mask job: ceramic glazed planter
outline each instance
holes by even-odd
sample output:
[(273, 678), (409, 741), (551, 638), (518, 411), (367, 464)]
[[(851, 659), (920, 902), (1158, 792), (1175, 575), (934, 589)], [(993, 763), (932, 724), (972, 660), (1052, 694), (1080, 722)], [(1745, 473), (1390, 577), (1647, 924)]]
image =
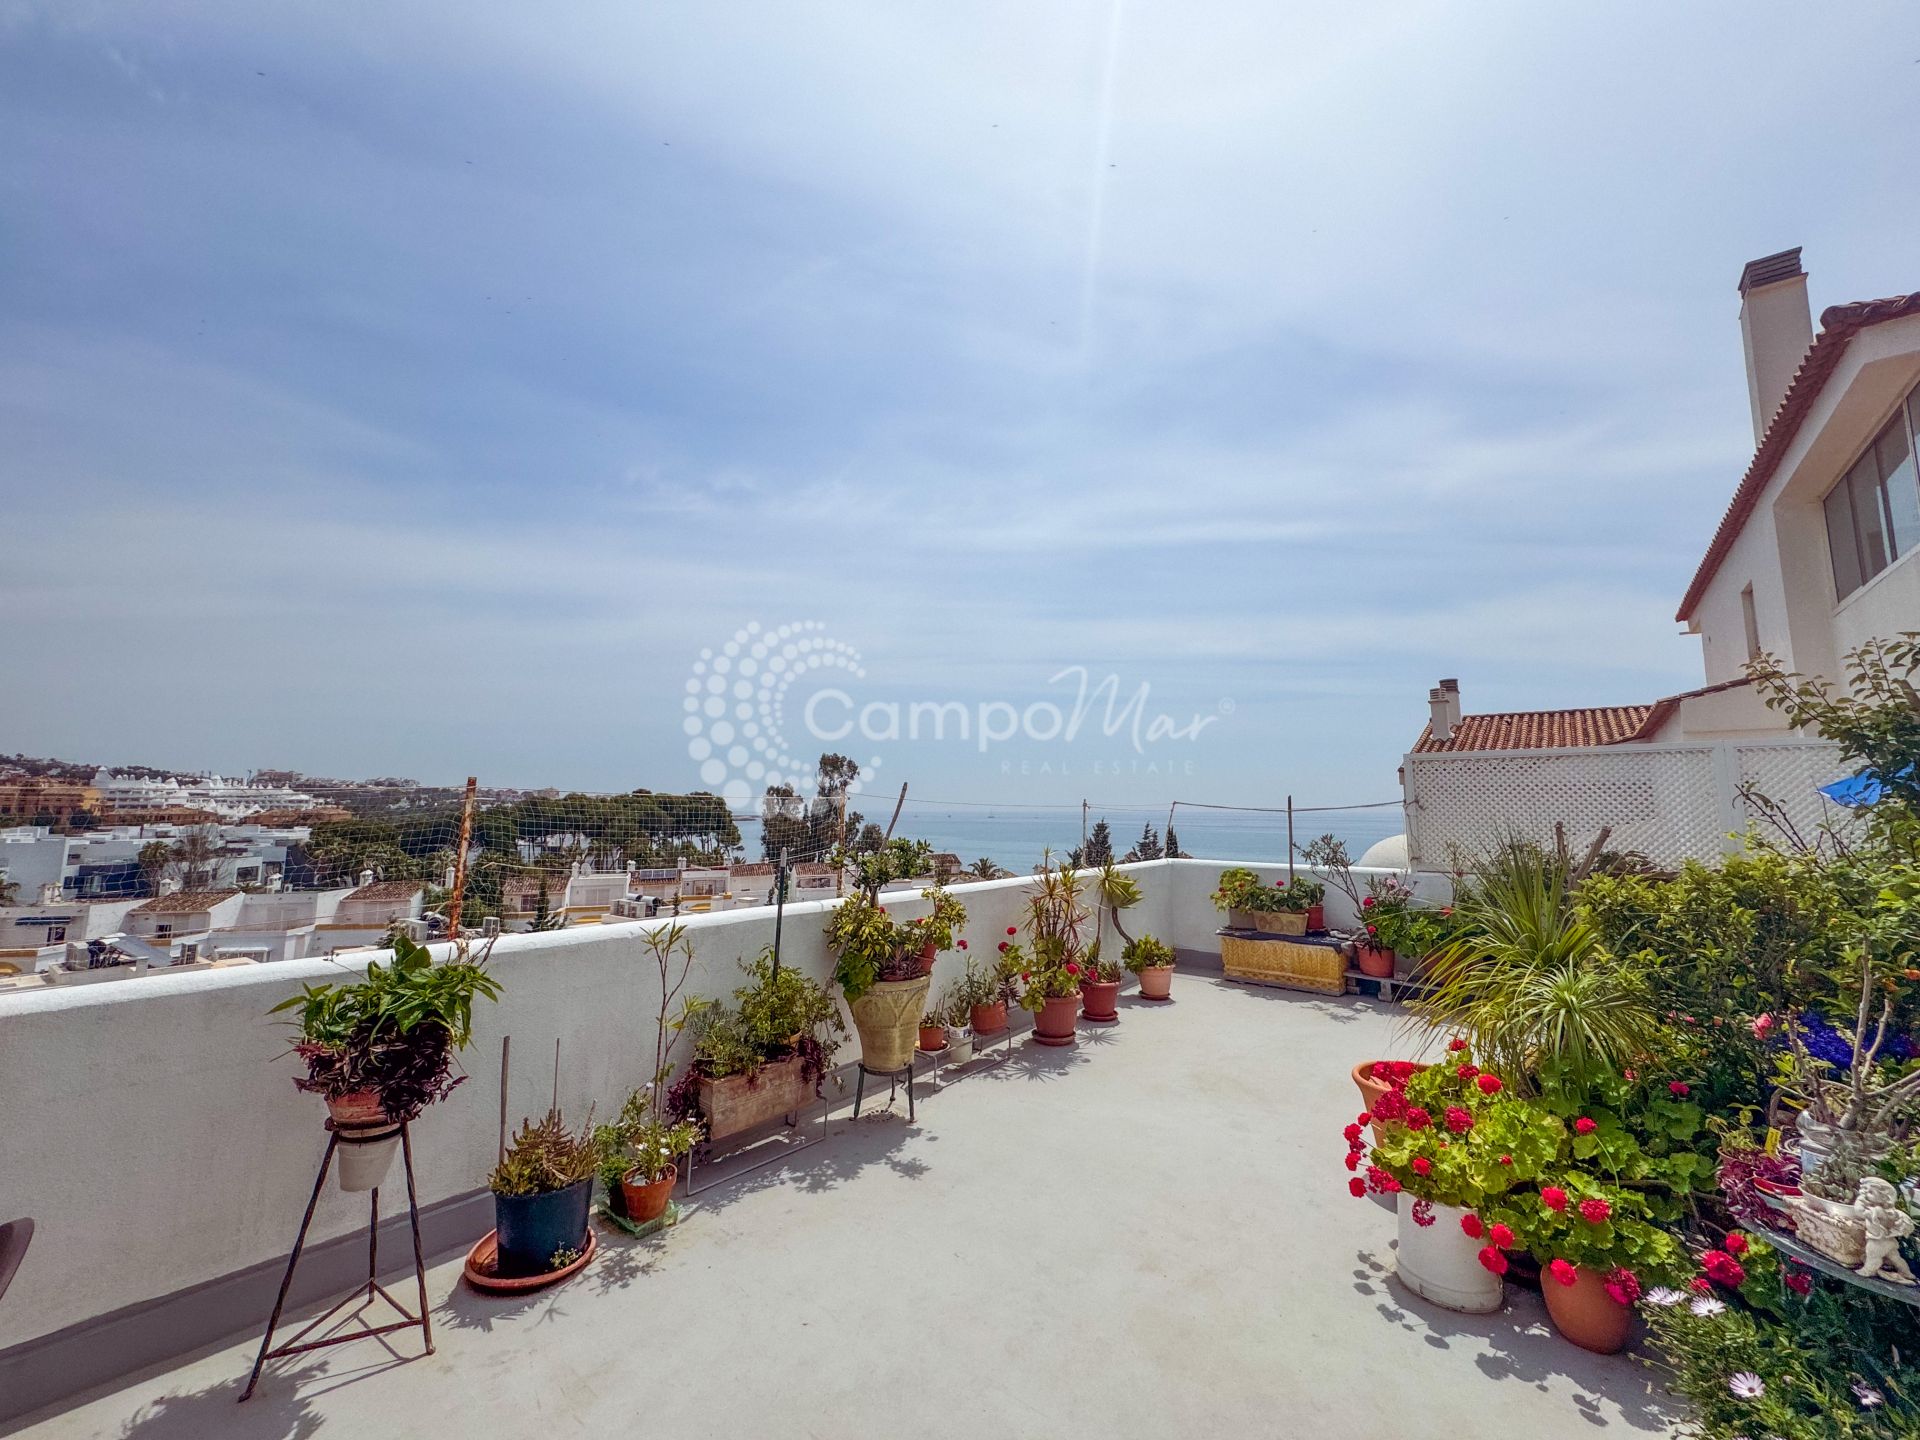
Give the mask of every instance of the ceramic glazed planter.
[(1090, 1021), (1112, 1021), (1118, 1019), (1117, 1000), (1120, 989), (1120, 982), (1084, 981), (1081, 986), (1081, 1001), (1084, 1018)]
[(1435, 1203), (1431, 1207), (1433, 1224), (1421, 1226), (1413, 1219), (1414, 1197), (1403, 1191), (1399, 1195), (1396, 1270), (1400, 1282), (1418, 1296), (1444, 1308), (1465, 1313), (1489, 1313), (1499, 1309), (1503, 1299), (1502, 1279), (1480, 1264), (1478, 1256), (1482, 1243), (1469, 1238), (1459, 1226), (1465, 1210)]
[(1080, 1004), (1080, 995), (1046, 997), (1041, 1011), (1036, 1015), (1033, 1033), (1034, 1040), (1040, 1044), (1059, 1047), (1073, 1045), (1077, 1036), (1076, 1026)]
[(1614, 1354), (1624, 1349), (1631, 1332), (1632, 1310), (1616, 1302), (1606, 1291), (1604, 1273), (1581, 1266), (1572, 1285), (1563, 1285), (1546, 1272), (1541, 1277), (1541, 1292), (1550, 1317), (1561, 1336), (1578, 1347), (1602, 1354)]
[(624, 1212), (627, 1218), (637, 1223), (649, 1223), (660, 1218), (666, 1211), (673, 1187), (677, 1180), (677, 1166), (670, 1165), (666, 1174), (658, 1180), (649, 1182), (635, 1179), (641, 1173), (637, 1168), (622, 1179), (621, 1188)]
[(947, 1031), (944, 1026), (935, 1026), (921, 1025), (918, 1029), (918, 1047), (922, 1052), (931, 1053), (946, 1050), (948, 1043)]
[(1006, 1028), (1008, 1021), (1006, 1000), (997, 1000), (988, 1004), (972, 1006), (970, 1016), (972, 1033), (978, 1038), (999, 1033)]
[(558, 1191), (526, 1196), (495, 1195), (498, 1275), (508, 1278), (543, 1275), (553, 1270), (552, 1257), (563, 1250), (585, 1252), (592, 1183), (590, 1178)]
[(861, 1062), (870, 1073), (891, 1073), (905, 1069), (912, 1061), (919, 1028), (919, 1018), (926, 1011), (925, 1002), (931, 979), (924, 975), (907, 980), (878, 982), (849, 1005), (861, 1043)]
[(1162, 1001), (1170, 999), (1170, 989), (1175, 967), (1166, 966), (1145, 968), (1138, 972), (1140, 997), (1147, 1000)]
[(340, 1142), (336, 1149), (337, 1175), (340, 1188), (347, 1193), (364, 1193), (380, 1187), (390, 1169), (401, 1140), (397, 1123), (388, 1118), (376, 1093), (362, 1091), (327, 1100), (329, 1112)]
[(708, 1136), (717, 1142), (804, 1109), (812, 1092), (802, 1072), (803, 1060), (795, 1056), (762, 1066), (753, 1077), (732, 1076), (717, 1080), (702, 1078), (698, 1086), (699, 1104), (707, 1122)]
[(1393, 977), (1395, 970), (1395, 951), (1365, 942), (1355, 942), (1356, 964), (1363, 974), (1373, 978), (1388, 979)]
[(1308, 907), (1306, 914), (1308, 929), (1314, 933), (1326, 929), (1324, 903), (1317, 903)]
[(1303, 912), (1275, 912), (1261, 911), (1254, 914), (1255, 928), (1258, 933), (1291, 936), (1305, 935), (1307, 931), (1307, 915)]

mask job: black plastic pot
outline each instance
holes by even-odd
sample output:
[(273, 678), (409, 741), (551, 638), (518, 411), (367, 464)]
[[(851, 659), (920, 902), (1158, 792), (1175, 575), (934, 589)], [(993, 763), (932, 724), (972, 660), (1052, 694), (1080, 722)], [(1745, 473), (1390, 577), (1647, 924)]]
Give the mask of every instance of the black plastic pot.
[(544, 1274), (553, 1269), (552, 1258), (559, 1251), (585, 1249), (592, 1184), (590, 1177), (560, 1191), (524, 1196), (495, 1195), (498, 1266), (501, 1276), (526, 1276)]

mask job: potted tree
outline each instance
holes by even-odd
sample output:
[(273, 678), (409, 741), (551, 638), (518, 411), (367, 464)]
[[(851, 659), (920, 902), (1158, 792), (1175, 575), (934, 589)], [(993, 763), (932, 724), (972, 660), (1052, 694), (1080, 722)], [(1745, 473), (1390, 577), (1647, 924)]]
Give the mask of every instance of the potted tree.
[(339, 1178), (344, 1191), (371, 1191), (382, 1182), (399, 1141), (398, 1127), (450, 1093), (465, 1077), (450, 1074), (455, 1055), (470, 1042), (473, 1000), (499, 998), (500, 984), (485, 968), (486, 951), (474, 959), (460, 946), (446, 963), (435, 965), (427, 948), (396, 934), (391, 963), (370, 962), (364, 977), (353, 983), (308, 985), (268, 1013), (298, 1012), (293, 1050), (305, 1063), (306, 1073), (293, 1081), (298, 1089), (324, 1097), (336, 1131), (355, 1142), (341, 1148)]
[(1052, 863), (1050, 851), (1044, 858), (1034, 892), (1028, 900), (1026, 926), (1033, 956), (1028, 970), (1024, 972), (1021, 1005), (1036, 1016), (1034, 1038), (1041, 1044), (1061, 1046), (1074, 1044), (1081, 986), (1087, 976), (1083, 928), (1090, 915), (1084, 901), (1085, 883), (1080, 873), (1068, 865)]
[(601, 1157), (591, 1120), (577, 1132), (569, 1129), (557, 1108), (538, 1121), (525, 1120), (487, 1180), (494, 1197), (496, 1218), (494, 1275), (502, 1279), (545, 1276), (570, 1269), (586, 1255), (592, 1181)]
[(740, 962), (751, 982), (735, 990), (732, 1005), (716, 1004), (702, 1010), (696, 1022), (693, 1060), (686, 1073), (665, 1099), (664, 1112), (675, 1117), (700, 1112), (712, 1139), (721, 1141), (804, 1107), (809, 1095), (818, 1095), (846, 1029), (838, 1007), (824, 987), (788, 966), (775, 969), (770, 946), (751, 963)]
[(1102, 957), (1100, 942), (1096, 941), (1086, 954), (1081, 980), (1082, 1012), (1085, 1019), (1097, 1022), (1118, 1020), (1117, 1000), (1124, 971), (1120, 963)]
[(1248, 901), (1252, 895), (1262, 889), (1259, 877), (1253, 870), (1240, 867), (1234, 867), (1221, 872), (1212, 899), (1215, 908), (1225, 913), (1227, 928), (1244, 930), (1254, 928), (1254, 912)]
[(925, 1013), (931, 967), (924, 963), (925, 946), (933, 937), (919, 937), (914, 927), (896, 925), (878, 902), (883, 885), (921, 873), (929, 862), (930, 848), (925, 843), (894, 840), (849, 862), (860, 890), (835, 908), (826, 927), (827, 940), (836, 957), (835, 979), (846, 997), (862, 1047), (861, 1065), (870, 1073), (888, 1074), (904, 1070), (912, 1061), (920, 1016)]
[(1170, 999), (1170, 989), (1174, 968), (1174, 954), (1172, 948), (1150, 935), (1143, 935), (1137, 939), (1129, 940), (1123, 950), (1123, 963), (1127, 970), (1138, 976), (1141, 999), (1162, 1001)]
[(1374, 876), (1367, 881), (1366, 893), (1360, 897), (1361, 928), (1354, 936), (1356, 961), (1363, 974), (1376, 978), (1392, 978), (1395, 972), (1395, 951), (1391, 943), (1411, 905), (1412, 893), (1410, 887), (1392, 877)]

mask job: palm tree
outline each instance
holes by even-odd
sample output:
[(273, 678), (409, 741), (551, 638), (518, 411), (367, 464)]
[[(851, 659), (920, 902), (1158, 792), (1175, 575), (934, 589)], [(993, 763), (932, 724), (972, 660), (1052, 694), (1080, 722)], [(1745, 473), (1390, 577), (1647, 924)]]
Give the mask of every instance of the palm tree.
[(1012, 872), (1008, 871), (989, 858), (982, 857), (975, 860), (964, 873), (981, 880), (991, 880), (1011, 877)]

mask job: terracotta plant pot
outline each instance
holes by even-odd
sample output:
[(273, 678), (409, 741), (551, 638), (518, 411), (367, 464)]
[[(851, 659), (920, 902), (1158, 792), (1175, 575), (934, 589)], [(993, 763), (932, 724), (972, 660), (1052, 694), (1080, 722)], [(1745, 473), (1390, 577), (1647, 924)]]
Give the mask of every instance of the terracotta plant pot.
[(928, 941), (922, 947), (919, 953), (922, 974), (931, 975), (937, 961), (938, 950), (934, 941)]
[(997, 1000), (988, 1004), (972, 1006), (970, 1018), (972, 1031), (977, 1038), (999, 1033), (1006, 1028), (1008, 1021), (1007, 1008), (1005, 1000)]
[[(1381, 1096), (1390, 1088), (1385, 1082), (1374, 1079), (1371, 1072), (1377, 1060), (1365, 1060), (1355, 1065), (1350, 1072), (1351, 1077), (1362, 1097), (1364, 1110), (1371, 1112)], [(1428, 1068), (1426, 1064), (1416, 1062), (1414, 1066), (1416, 1071)]]
[(1143, 968), (1139, 973), (1139, 992), (1142, 999), (1160, 1001), (1170, 1000), (1170, 989), (1174, 971), (1173, 966)]
[(1326, 928), (1324, 906), (1323, 902), (1310, 905), (1307, 911), (1307, 922), (1309, 931), (1321, 931)]
[(355, 1091), (326, 1101), (330, 1116), (337, 1125), (364, 1127), (385, 1123), (388, 1118), (378, 1095), (372, 1091)]
[(907, 980), (878, 982), (849, 1005), (861, 1043), (861, 1062), (869, 1072), (885, 1074), (904, 1070), (912, 1061), (919, 1030), (919, 1018), (926, 1010), (925, 1002), (931, 979), (925, 975)]
[(364, 1193), (379, 1188), (390, 1169), (400, 1143), (399, 1125), (388, 1117), (376, 1093), (366, 1090), (327, 1100), (328, 1110), (340, 1142), (336, 1148), (338, 1184), (345, 1193)]
[(1601, 1354), (1616, 1354), (1624, 1348), (1631, 1332), (1632, 1310), (1616, 1302), (1606, 1291), (1604, 1273), (1584, 1266), (1577, 1269), (1574, 1284), (1565, 1286), (1543, 1270), (1540, 1289), (1550, 1317), (1562, 1337), (1579, 1347)]
[(1118, 1019), (1117, 1002), (1120, 986), (1119, 981), (1105, 982), (1088, 980), (1081, 984), (1081, 998), (1084, 1018), (1091, 1021), (1112, 1021)]
[(947, 1032), (943, 1026), (920, 1025), (918, 1032), (918, 1047), (921, 1051), (930, 1053), (944, 1050), (948, 1045)]
[(1395, 972), (1395, 954), (1392, 950), (1360, 941), (1355, 947), (1357, 966), (1365, 976), (1390, 980)]
[(1041, 1011), (1036, 1015), (1033, 1038), (1038, 1043), (1055, 1047), (1073, 1045), (1077, 1037), (1076, 1025), (1080, 1006), (1080, 995), (1073, 995), (1046, 998)]
[(677, 1166), (670, 1165), (666, 1174), (659, 1180), (648, 1182), (634, 1179), (640, 1172), (637, 1168), (623, 1178), (620, 1186), (626, 1218), (638, 1223), (648, 1223), (660, 1218), (666, 1211), (673, 1187), (677, 1180)]

